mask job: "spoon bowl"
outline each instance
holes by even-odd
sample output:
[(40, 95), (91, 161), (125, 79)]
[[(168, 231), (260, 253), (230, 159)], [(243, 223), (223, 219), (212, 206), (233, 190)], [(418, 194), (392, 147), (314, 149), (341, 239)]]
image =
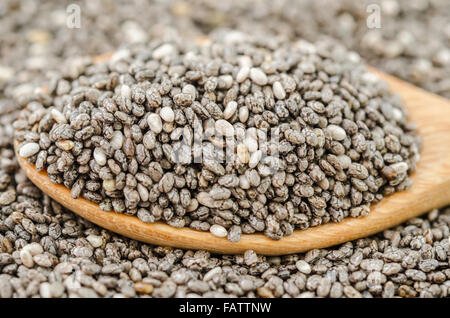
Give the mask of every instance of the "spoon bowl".
[[(262, 234), (243, 234), (239, 242), (234, 243), (224, 238), (219, 238), (208, 232), (199, 231), (188, 228), (176, 228), (160, 222), (148, 224), (133, 216), (111, 212), (102, 211), (98, 205), (83, 198), (73, 199), (68, 188), (51, 182), (45, 171), (39, 172), (25, 159), (17, 155), (19, 143), (15, 143), (16, 154), (18, 162), (30, 180), (45, 193), (68, 209), (97, 225), (130, 238), (157, 245), (189, 249), (207, 250), (215, 253), (228, 254), (242, 253), (250, 249), (259, 254), (270, 255), (279, 255), (296, 253), (318, 248), (324, 248), (371, 235), (399, 224), (433, 209), (450, 204), (450, 101), (416, 87), (403, 81), (372, 68), (368, 69), (388, 83), (391, 90), (402, 98), (411, 120), (416, 123), (423, 141), (423, 148), (416, 172), (412, 175), (413, 183), (412, 187), (405, 191), (396, 193), (371, 206), (371, 210), (368, 216), (356, 218), (347, 218), (339, 223), (330, 223), (304, 230), (296, 230), (292, 235), (283, 237), (277, 241), (271, 239)], [(93, 59), (97, 62), (107, 59), (112, 55), (108, 54)]]

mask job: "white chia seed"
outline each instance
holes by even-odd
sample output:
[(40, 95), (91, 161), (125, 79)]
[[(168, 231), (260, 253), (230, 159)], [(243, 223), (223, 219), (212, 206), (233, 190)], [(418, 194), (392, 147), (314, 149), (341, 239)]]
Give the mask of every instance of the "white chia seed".
[(234, 136), (234, 129), (233, 125), (228, 122), (227, 120), (220, 119), (215, 122), (215, 129), (220, 135), (225, 136)]
[(252, 80), (253, 81), (257, 84), (261, 86), (263, 86), (267, 84), (268, 80), (266, 74), (259, 68), (251, 68), (250, 72), (250, 76)]
[(275, 81), (273, 84), (273, 91), (274, 95), (277, 99), (281, 100), (285, 99), (286, 95), (286, 93), (282, 85), (279, 81)]
[(331, 134), (330, 135), (334, 140), (341, 141), (345, 139), (346, 135), (346, 133), (344, 129), (336, 125), (330, 125), (327, 127), (327, 131)]
[(237, 109), (237, 102), (233, 101), (230, 101), (227, 105), (223, 113), (225, 119), (227, 120), (233, 116)]
[(163, 126), (162, 128), (162, 124), (161, 117), (157, 114), (153, 113), (148, 116), (148, 124), (151, 130), (156, 134), (157, 134), (161, 133)]
[(39, 144), (35, 143), (28, 143), (22, 146), (21, 147), (19, 151), (19, 155), (24, 158), (27, 158), (33, 156), (39, 152), (40, 148)]
[(94, 153), (93, 153), (95, 161), (96, 161), (98, 165), (102, 166), (106, 165), (106, 163), (107, 159), (105, 154), (103, 150), (102, 149), (97, 147), (97, 148), (94, 149)]
[(175, 115), (172, 109), (173, 108), (167, 107), (163, 107), (160, 111), (160, 113), (159, 114), (162, 119), (167, 122), (173, 122), (175, 118)]
[(215, 224), (210, 227), (210, 232), (214, 235), (218, 237), (226, 237), (228, 233), (226, 229), (223, 226)]
[(250, 73), (250, 67), (248, 66), (243, 66), (239, 71), (236, 76), (236, 79), (237, 83), (241, 83), (245, 81), (248, 77)]

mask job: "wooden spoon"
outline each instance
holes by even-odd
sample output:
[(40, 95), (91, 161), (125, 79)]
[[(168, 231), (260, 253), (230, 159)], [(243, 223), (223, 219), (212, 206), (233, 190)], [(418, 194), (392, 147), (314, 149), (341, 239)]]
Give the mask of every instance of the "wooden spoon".
[[(324, 248), (359, 238), (368, 236), (402, 223), (407, 220), (434, 209), (450, 204), (450, 101), (374, 69), (369, 69), (390, 85), (391, 90), (401, 96), (410, 115), (410, 119), (418, 125), (420, 134), (423, 139), (423, 149), (416, 173), (412, 177), (414, 184), (409, 190), (393, 194), (372, 206), (368, 216), (357, 218), (347, 218), (339, 223), (331, 223), (303, 230), (297, 230), (291, 235), (276, 241), (268, 238), (262, 234), (244, 234), (238, 243), (233, 243), (224, 238), (219, 238), (209, 233), (186, 228), (175, 228), (160, 222), (149, 224), (143, 222), (136, 217), (112, 212), (103, 212), (98, 205), (83, 198), (73, 199), (68, 188), (51, 183), (46, 172), (37, 172), (34, 166), (17, 155), (18, 162), (30, 180), (45, 193), (68, 209), (88, 220), (104, 228), (133, 239), (157, 245), (189, 249), (201, 249), (217, 253), (236, 254), (251, 249), (260, 254), (271, 255), (278, 255), (296, 253), (318, 248)], [(95, 63), (111, 58), (111, 53), (94, 58)], [(19, 147), (16, 142), (16, 154)]]

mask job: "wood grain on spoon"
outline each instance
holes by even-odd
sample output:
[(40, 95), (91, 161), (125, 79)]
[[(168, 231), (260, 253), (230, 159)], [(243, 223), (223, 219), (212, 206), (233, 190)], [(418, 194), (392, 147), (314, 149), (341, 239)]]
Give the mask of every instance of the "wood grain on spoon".
[[(420, 134), (423, 139), (423, 148), (416, 172), (412, 177), (414, 184), (409, 190), (393, 194), (372, 206), (369, 216), (358, 218), (347, 218), (339, 223), (331, 223), (303, 230), (296, 230), (292, 235), (284, 237), (278, 241), (271, 240), (262, 234), (244, 234), (238, 243), (233, 243), (224, 238), (218, 238), (208, 232), (203, 232), (187, 228), (175, 228), (161, 222), (146, 224), (134, 216), (102, 211), (98, 205), (82, 198), (76, 199), (71, 198), (70, 190), (61, 185), (52, 184), (46, 172), (37, 172), (34, 166), (18, 156), (19, 164), (31, 181), (52, 198), (80, 216), (104, 228), (136, 240), (158, 245), (190, 249), (202, 249), (217, 253), (236, 254), (251, 249), (260, 254), (271, 255), (278, 255), (296, 253), (318, 248), (324, 248), (373, 234), (401, 223), (411, 218), (416, 217), (434, 208), (439, 208), (450, 204), (450, 101), (416, 87), (403, 81), (371, 68), (370, 71), (377, 74), (381, 79), (389, 83), (391, 90), (401, 96), (410, 115), (410, 119), (418, 125)], [(112, 54), (107, 54), (96, 58), (95, 62), (107, 60)], [(19, 148), (16, 143), (16, 153)]]

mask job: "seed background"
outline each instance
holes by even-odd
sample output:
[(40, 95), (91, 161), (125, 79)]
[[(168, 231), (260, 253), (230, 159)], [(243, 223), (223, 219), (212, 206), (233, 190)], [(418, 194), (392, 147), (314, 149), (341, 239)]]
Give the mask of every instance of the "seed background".
[[(330, 249), (314, 250), (304, 254), (265, 258), (250, 251), (241, 256), (220, 256), (201, 251), (185, 251), (146, 245), (113, 234), (86, 222), (49, 199), (33, 186), (19, 170), (13, 154), (11, 124), (36, 87), (40, 87), (55, 73), (65, 60), (81, 55), (95, 55), (110, 51), (124, 43), (158, 38), (187, 37), (192, 39), (224, 27), (240, 29), (247, 32), (281, 34), (292, 39), (299, 37), (313, 40), (326, 36), (332, 37), (359, 53), (370, 64), (445, 97), (450, 97), (450, 5), (448, 1), (404, 1), (192, 1), (188, 2), (160, 1), (149, 3), (142, 1), (87, 1), (75, 2), (81, 7), (81, 29), (66, 28), (66, 8), (70, 1), (3, 1), (0, 5), (0, 114), (0, 297), (133, 297), (137, 296), (170, 297), (190, 296), (287, 297), (448, 297), (450, 285), (449, 244), (450, 209), (444, 208), (372, 237), (351, 242)], [(369, 30), (366, 25), (367, 3), (379, 3), (382, 12), (381, 29)], [(20, 255), (26, 245), (31, 258)]]

